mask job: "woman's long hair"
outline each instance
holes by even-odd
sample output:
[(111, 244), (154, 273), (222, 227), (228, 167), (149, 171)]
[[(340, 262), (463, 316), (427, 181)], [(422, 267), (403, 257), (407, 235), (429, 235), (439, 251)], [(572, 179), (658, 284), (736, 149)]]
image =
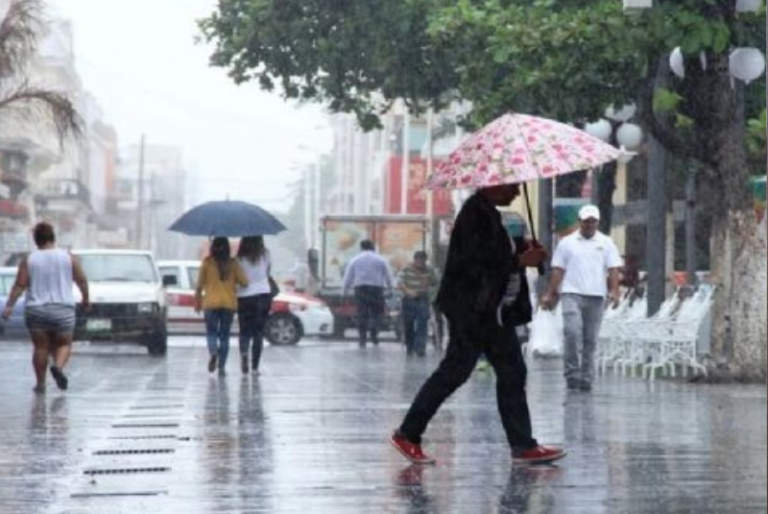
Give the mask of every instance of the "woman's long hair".
[(210, 247), (210, 255), (214, 260), (217, 266), (219, 273), (219, 277), (221, 281), (226, 281), (230, 272), (230, 263), (231, 257), (229, 240), (225, 237), (215, 237), (212, 241)]
[(238, 250), (237, 256), (240, 258), (246, 258), (251, 264), (255, 264), (266, 254), (266, 249), (263, 238), (262, 236), (248, 236), (242, 238)]

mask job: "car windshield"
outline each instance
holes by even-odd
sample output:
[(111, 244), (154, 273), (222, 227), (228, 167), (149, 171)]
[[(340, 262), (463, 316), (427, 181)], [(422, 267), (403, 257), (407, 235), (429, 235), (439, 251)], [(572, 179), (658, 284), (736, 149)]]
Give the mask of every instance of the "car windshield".
[(85, 254), (79, 256), (84, 271), (89, 281), (98, 282), (112, 281), (129, 282), (157, 282), (158, 278), (149, 255), (111, 254), (107, 255)]

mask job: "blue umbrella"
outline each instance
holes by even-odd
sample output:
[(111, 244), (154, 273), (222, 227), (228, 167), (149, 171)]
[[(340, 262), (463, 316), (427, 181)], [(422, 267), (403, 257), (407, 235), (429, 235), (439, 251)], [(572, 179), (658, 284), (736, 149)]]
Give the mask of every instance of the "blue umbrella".
[(184, 214), (169, 227), (170, 231), (180, 232), (188, 235), (213, 237), (217, 236), (236, 237), (263, 235), (273, 235), (287, 229), (278, 219), (263, 209), (255, 205), (240, 201), (223, 200), (207, 202), (192, 208)]

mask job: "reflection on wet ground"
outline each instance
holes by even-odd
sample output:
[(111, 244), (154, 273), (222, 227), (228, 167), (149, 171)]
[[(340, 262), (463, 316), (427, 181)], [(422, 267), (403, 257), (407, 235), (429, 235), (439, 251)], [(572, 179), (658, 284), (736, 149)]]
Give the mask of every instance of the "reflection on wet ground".
[(0, 398), (0, 513), (95, 513), (126, 514), (168, 512), (207, 513), (517, 513), (766, 513), (766, 387), (692, 385), (658, 379), (654, 385), (635, 378), (601, 377), (592, 393), (566, 393), (558, 360), (535, 360), (530, 363), (529, 396), (536, 435), (541, 442), (563, 443), (571, 453), (559, 466), (513, 467), (496, 411), (494, 378), (490, 372), (477, 372), (441, 410), (426, 433), (425, 446), (439, 460), (435, 467), (410, 466), (385, 442), (420, 385), (440, 359), (434, 352), (425, 359), (406, 359), (401, 347), (392, 343), (362, 350), (350, 343), (310, 342), (291, 348), (267, 347), (260, 376), (243, 376), (234, 365), (223, 379), (206, 372), (207, 355), (201, 338), (177, 338), (165, 359), (150, 358), (138, 347), (78, 346), (69, 368), (71, 388), (64, 394), (50, 384), (46, 395), (33, 395), (30, 348), (21, 342), (0, 344), (0, 371), (4, 393)]

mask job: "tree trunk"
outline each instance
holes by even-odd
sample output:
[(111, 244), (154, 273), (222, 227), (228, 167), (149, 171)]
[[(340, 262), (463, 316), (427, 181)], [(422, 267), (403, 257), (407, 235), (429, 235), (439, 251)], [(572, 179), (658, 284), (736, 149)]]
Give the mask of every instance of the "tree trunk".
[(609, 235), (612, 227), (613, 199), (613, 195), (616, 188), (616, 183), (617, 163), (614, 161), (603, 165), (602, 170), (597, 172), (597, 189), (596, 196), (597, 200), (596, 203), (600, 211), (599, 231)]
[(577, 198), (581, 197), (582, 190), (587, 173), (586, 169), (576, 172), (570, 173), (556, 177), (555, 182), (555, 194), (556, 198)]
[(713, 229), (712, 282), (716, 288), (712, 317), (712, 356), (716, 365), (724, 368), (735, 378), (764, 381), (766, 377), (766, 341), (768, 337), (768, 304), (765, 285), (767, 279), (766, 270), (768, 255), (765, 242), (758, 237), (754, 213), (750, 210), (731, 211), (716, 219)]
[(705, 170), (721, 195), (719, 210), (714, 217), (711, 262), (712, 281), (716, 288), (712, 317), (712, 357), (735, 378), (765, 381), (767, 373), (766, 347), (768, 338), (768, 294), (766, 290), (766, 263), (768, 252), (765, 242), (758, 236), (752, 196), (750, 190), (744, 143), (744, 123), (741, 114), (741, 86), (732, 87), (729, 79), (727, 55), (721, 55), (710, 61), (710, 65), (697, 85), (695, 99), (701, 117), (697, 121), (703, 132), (705, 162), (711, 164)]

